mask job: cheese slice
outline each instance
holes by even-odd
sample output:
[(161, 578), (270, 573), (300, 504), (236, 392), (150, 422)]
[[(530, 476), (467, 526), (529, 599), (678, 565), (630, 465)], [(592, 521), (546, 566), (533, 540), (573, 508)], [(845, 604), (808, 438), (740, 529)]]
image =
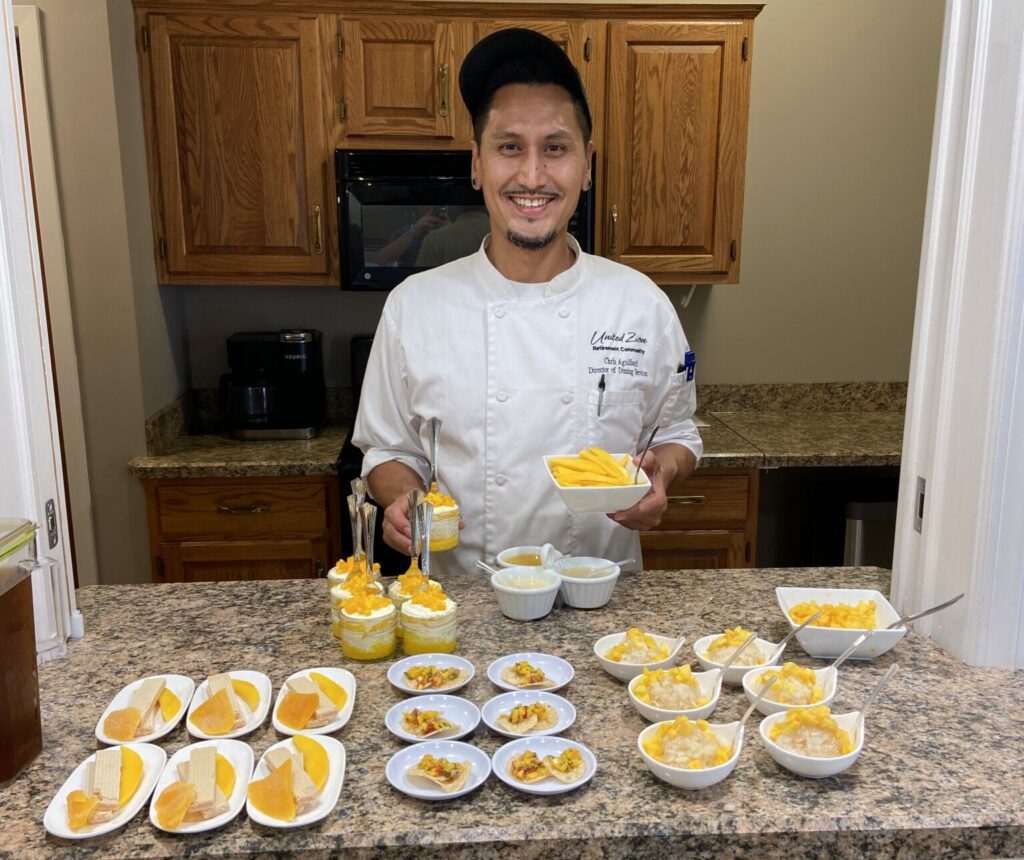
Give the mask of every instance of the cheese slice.
[(92, 824), (111, 820), (119, 807), (121, 774), (121, 747), (113, 747), (98, 751), (93, 762), (88, 763), (86, 775), (86, 793), (95, 796), (99, 802), (90, 817)]
[(275, 771), (287, 761), (291, 761), (292, 785), (292, 790), (295, 800), (297, 814), (302, 814), (317, 803), (319, 793), (318, 789), (304, 769), (301, 758), (283, 746), (266, 753), (266, 761), (271, 770)]
[(140, 725), (136, 731), (136, 736), (151, 734), (155, 727), (155, 718), (158, 711), (159, 698), (166, 685), (165, 679), (161, 677), (147, 679), (132, 693), (129, 706), (137, 709), (141, 715)]
[(211, 697), (222, 689), (226, 690), (227, 694), (234, 716), (234, 728), (238, 728), (245, 724), (249, 716), (249, 710), (241, 701), (235, 692), (229, 673), (219, 673), (209, 677), (208, 682), (209, 693)]
[(318, 696), (318, 703), (317, 708), (306, 727), (314, 728), (326, 725), (337, 717), (338, 709), (334, 704), (324, 693), (322, 689), (309, 678), (304, 675), (287, 681), (287, 686), (294, 692), (307, 695), (314, 694)]

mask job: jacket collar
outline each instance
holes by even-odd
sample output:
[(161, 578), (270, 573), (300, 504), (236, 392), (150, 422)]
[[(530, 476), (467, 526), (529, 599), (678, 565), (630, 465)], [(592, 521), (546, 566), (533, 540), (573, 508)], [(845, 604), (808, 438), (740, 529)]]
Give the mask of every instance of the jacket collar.
[[(489, 298), (493, 300), (517, 300), (517, 293), (509, 280), (496, 269), (486, 254), (486, 249), (490, 242), (490, 233), (483, 240), (479, 250), (472, 257), (474, 268)], [(564, 296), (580, 284), (586, 272), (587, 260), (576, 239), (571, 234), (567, 234), (567, 242), (575, 257), (574, 264), (547, 283), (544, 293), (544, 299)]]

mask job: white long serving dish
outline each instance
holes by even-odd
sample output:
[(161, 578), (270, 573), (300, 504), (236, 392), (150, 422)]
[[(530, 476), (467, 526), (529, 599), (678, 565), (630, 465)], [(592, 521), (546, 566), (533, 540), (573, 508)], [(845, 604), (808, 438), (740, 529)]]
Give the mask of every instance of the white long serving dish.
[[(210, 735), (193, 725), (191, 718), (193, 713), (209, 696), (208, 678), (204, 680), (197, 689), (190, 704), (186, 725), (189, 733), (195, 737), (205, 740), (234, 739), (254, 731), (262, 724), (269, 710), (272, 696), (272, 686), (269, 678), (261, 672), (250, 670), (232, 670), (227, 673), (230, 677), (250, 682), (256, 687), (260, 697), (257, 709), (250, 713), (249, 717), (243, 725), (222, 735)], [(243, 707), (249, 707), (243, 702)]]
[[(282, 685), (275, 700), (272, 722), (276, 731), (284, 735), (307, 734), (329, 734), (339, 730), (349, 721), (353, 710), (356, 693), (356, 680), (353, 674), (346, 669), (338, 667), (315, 667), (294, 672)], [(346, 698), (335, 719), (322, 727), (295, 729), (287, 726), (278, 719), (278, 708), (287, 691), (287, 682), (298, 677), (309, 676), (311, 672), (317, 672), (329, 678), (342, 687), (346, 694)]]
[(778, 587), (775, 590), (778, 603), (792, 630), (799, 626), (789, 615), (789, 611), (793, 606), (808, 601), (817, 601), (820, 606), (827, 603), (853, 605), (863, 600), (876, 602), (876, 620), (878, 627), (872, 631), (863, 629), (808, 626), (796, 634), (797, 641), (810, 656), (821, 659), (834, 659), (844, 652), (860, 634), (868, 632), (873, 634), (851, 655), (850, 659), (871, 659), (885, 653), (897, 644), (907, 633), (906, 625), (890, 630), (883, 629), (900, 618), (899, 613), (879, 591), (866, 589)]
[(118, 744), (123, 742), (110, 737), (103, 730), (104, 721), (111, 712), (129, 707), (132, 693), (151, 677), (160, 677), (164, 679), (166, 687), (178, 698), (181, 704), (178, 712), (169, 720), (164, 720), (158, 708), (153, 731), (130, 739), (135, 743), (145, 743), (164, 737), (176, 727), (186, 713), (196, 688), (194, 681), (186, 676), (174, 674), (162, 674), (138, 679), (126, 685), (115, 695), (98, 720), (95, 730), (97, 739), (106, 744)]
[[(344, 745), (334, 738), (319, 735), (311, 738), (316, 742), (323, 746), (328, 756), (329, 768), (327, 780), (321, 790), (317, 803), (307, 811), (290, 821), (273, 818), (264, 814), (254, 806), (251, 800), (246, 801), (247, 816), (253, 821), (264, 826), (283, 829), (292, 829), (302, 827), (319, 821), (328, 816), (336, 806), (343, 785), (346, 766), (346, 753)], [(286, 747), (292, 752), (298, 752), (292, 740), (288, 738), (269, 747), (262, 755), (252, 774), (251, 782), (270, 776), (271, 770), (266, 761), (267, 754), (276, 749)]]

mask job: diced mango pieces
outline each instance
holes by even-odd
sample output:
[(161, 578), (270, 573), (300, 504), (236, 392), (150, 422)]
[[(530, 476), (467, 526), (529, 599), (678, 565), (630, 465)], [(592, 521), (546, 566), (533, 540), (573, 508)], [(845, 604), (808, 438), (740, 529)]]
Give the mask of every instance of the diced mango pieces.
[(132, 739), (135, 735), (141, 720), (142, 715), (138, 709), (130, 707), (112, 711), (105, 719), (103, 725), (103, 731), (109, 737), (118, 742), (126, 742)]
[(296, 730), (301, 730), (306, 727), (319, 705), (319, 697), (316, 693), (303, 694), (289, 690), (283, 698), (278, 708), (278, 718), (284, 725)]
[(217, 786), (226, 797), (230, 798), (236, 781), (236, 775), (234, 767), (226, 757), (219, 753), (216, 754), (216, 772), (215, 777)]
[(180, 826), (188, 810), (195, 798), (196, 791), (195, 786), (187, 782), (178, 781), (171, 784), (157, 798), (155, 806), (157, 814), (157, 819), (161, 826), (170, 829), (175, 829)]
[(302, 753), (304, 770), (320, 791), (326, 782), (329, 770), (329, 762), (327, 753), (322, 744), (310, 737), (297, 734), (292, 740), (296, 748)]
[(254, 807), (267, 816), (280, 820), (291, 821), (296, 817), (296, 805), (292, 785), (292, 771), (291, 758), (264, 779), (251, 782), (248, 789), (248, 796)]
[(344, 705), (347, 698), (347, 693), (341, 686), (332, 679), (322, 673), (312, 671), (309, 676), (317, 685), (328, 699), (340, 710)]
[(162, 717), (166, 723), (173, 719), (178, 713), (181, 707), (181, 701), (174, 692), (166, 687), (161, 693), (158, 701)]
[(121, 747), (121, 764), (119, 794), (119, 807), (123, 807), (135, 793), (142, 781), (144, 770), (144, 764), (140, 755), (134, 750), (128, 747)]
[(99, 799), (92, 795), (87, 795), (83, 790), (76, 790), (69, 793), (67, 797), (67, 812), (68, 824), (71, 830), (75, 831), (79, 830), (88, 824), (91, 813), (99, 803)]
[(218, 735), (228, 733), (234, 726), (234, 715), (226, 688), (202, 702), (192, 713), (190, 719), (193, 725), (201, 731), (209, 735)]
[(231, 681), (233, 689), (236, 695), (244, 701), (251, 711), (255, 712), (258, 708), (260, 699), (259, 692), (256, 686), (250, 682), (240, 679), (232, 678)]

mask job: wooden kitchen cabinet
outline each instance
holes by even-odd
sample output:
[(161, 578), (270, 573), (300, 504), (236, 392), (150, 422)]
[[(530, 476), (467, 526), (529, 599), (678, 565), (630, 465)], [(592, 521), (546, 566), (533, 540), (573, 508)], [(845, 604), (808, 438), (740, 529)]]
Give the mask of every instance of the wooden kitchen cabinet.
[(340, 514), (337, 481), (332, 475), (278, 478), (153, 479), (144, 481), (147, 500), (152, 578), (158, 582), (207, 581), (323, 577), (340, 555)]
[(333, 149), (329, 147), (325, 125), (328, 88), (322, 23), (316, 14), (263, 13), (241, 9), (231, 14), (139, 11), (140, 62), (159, 281), (163, 283), (337, 283), (336, 216), (331, 189)]
[(755, 469), (725, 470), (699, 469), (685, 482), (670, 488), (668, 509), (658, 529), (642, 533), (641, 540), (645, 569), (747, 568), (755, 566), (755, 558), (759, 471)]
[(738, 280), (751, 64), (752, 19), (683, 22), (649, 21), (610, 23), (608, 36), (607, 121), (604, 202), (607, 221), (604, 249), (609, 257), (644, 272), (660, 283), (734, 282)]

